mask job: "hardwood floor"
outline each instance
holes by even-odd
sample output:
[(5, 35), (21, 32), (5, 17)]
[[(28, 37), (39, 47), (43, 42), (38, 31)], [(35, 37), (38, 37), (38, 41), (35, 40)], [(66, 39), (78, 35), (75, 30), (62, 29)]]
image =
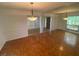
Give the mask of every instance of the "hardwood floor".
[(67, 32), (60, 30), (54, 30), (56, 31), (42, 33), (37, 35), (38, 34), (30, 36), (23, 38), (21, 38), (19, 39), (6, 42), (4, 46), (1, 51), (1, 54), (0, 55), (13, 56), (74, 56), (79, 55), (79, 35)]

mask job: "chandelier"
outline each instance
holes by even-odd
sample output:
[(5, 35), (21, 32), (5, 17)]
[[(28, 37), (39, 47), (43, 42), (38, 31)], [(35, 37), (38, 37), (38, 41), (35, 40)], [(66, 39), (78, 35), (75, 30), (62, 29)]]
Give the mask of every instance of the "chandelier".
[(69, 18), (65, 17), (64, 20), (67, 20)]
[(35, 3), (31, 2), (30, 4), (32, 5), (32, 16), (30, 16), (29, 15), (28, 20), (33, 21), (34, 21), (38, 18), (35, 16), (33, 16), (33, 4)]
[(64, 18), (64, 20), (68, 20), (68, 16), (66, 11), (65, 15), (66, 14)]
[(68, 13), (67, 9), (67, 5), (66, 7), (66, 11), (65, 15), (64, 20), (68, 20), (68, 16), (67, 11)]

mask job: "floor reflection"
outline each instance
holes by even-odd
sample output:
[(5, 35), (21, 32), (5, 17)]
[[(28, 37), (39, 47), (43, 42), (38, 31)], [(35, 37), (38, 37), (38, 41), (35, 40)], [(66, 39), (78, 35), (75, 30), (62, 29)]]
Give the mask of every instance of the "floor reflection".
[(0, 53), (1, 56), (5, 56), (3, 55), (8, 56), (13, 56), (11, 55), (16, 56), (14, 55), (19, 56), (79, 56), (79, 35), (74, 34), (60, 30), (54, 30), (56, 31), (49, 32), (45, 32), (37, 35), (33, 35), (26, 37), (14, 40), (13, 40), (6, 42)]
[(74, 47), (76, 45), (77, 41), (77, 36), (71, 33), (65, 32), (64, 41), (68, 44)]
[(62, 47), (61, 45), (59, 48), (60, 51), (63, 51), (64, 49), (63, 45)]

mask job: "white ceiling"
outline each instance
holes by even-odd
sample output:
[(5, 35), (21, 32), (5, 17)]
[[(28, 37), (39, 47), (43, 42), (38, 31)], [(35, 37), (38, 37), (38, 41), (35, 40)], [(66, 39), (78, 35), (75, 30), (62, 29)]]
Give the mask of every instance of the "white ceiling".
[[(29, 14), (30, 16), (31, 12), (30, 12), (32, 9), (32, 4), (31, 6), (30, 2), (0, 2), (0, 15), (24, 15)], [(33, 10), (34, 9), (37, 14), (41, 14), (43, 12), (44, 12), (56, 9), (57, 8), (68, 5), (74, 4), (74, 2), (34, 2), (33, 6)], [(40, 11), (38, 13), (36, 11)]]
[[(46, 11), (60, 7), (67, 5), (73, 4), (74, 3), (66, 2), (34, 2), (33, 7), (34, 10), (45, 11)], [(2, 7), (6, 8), (4, 7), (9, 8), (14, 8), (18, 9), (31, 10), (32, 8), (32, 4), (31, 6), (30, 2), (0, 2), (0, 7)]]

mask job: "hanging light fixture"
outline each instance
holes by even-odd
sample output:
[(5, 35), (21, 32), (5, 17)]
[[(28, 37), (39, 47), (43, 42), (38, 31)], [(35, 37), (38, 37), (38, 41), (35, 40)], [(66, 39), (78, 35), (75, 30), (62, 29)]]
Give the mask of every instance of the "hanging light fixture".
[(33, 13), (33, 4), (35, 3), (32, 2), (30, 3), (32, 6), (32, 16), (30, 16), (29, 15), (28, 20), (33, 21), (34, 21), (38, 18), (37, 17), (33, 15), (34, 11)]
[(67, 20), (69, 18), (65, 17), (64, 20)]
[(65, 20), (69, 19), (67, 17), (67, 12), (64, 18), (64, 20)]
[[(64, 18), (64, 20), (68, 20), (67, 9), (66, 10), (66, 14)], [(66, 6), (66, 8), (67, 8), (67, 7)]]

